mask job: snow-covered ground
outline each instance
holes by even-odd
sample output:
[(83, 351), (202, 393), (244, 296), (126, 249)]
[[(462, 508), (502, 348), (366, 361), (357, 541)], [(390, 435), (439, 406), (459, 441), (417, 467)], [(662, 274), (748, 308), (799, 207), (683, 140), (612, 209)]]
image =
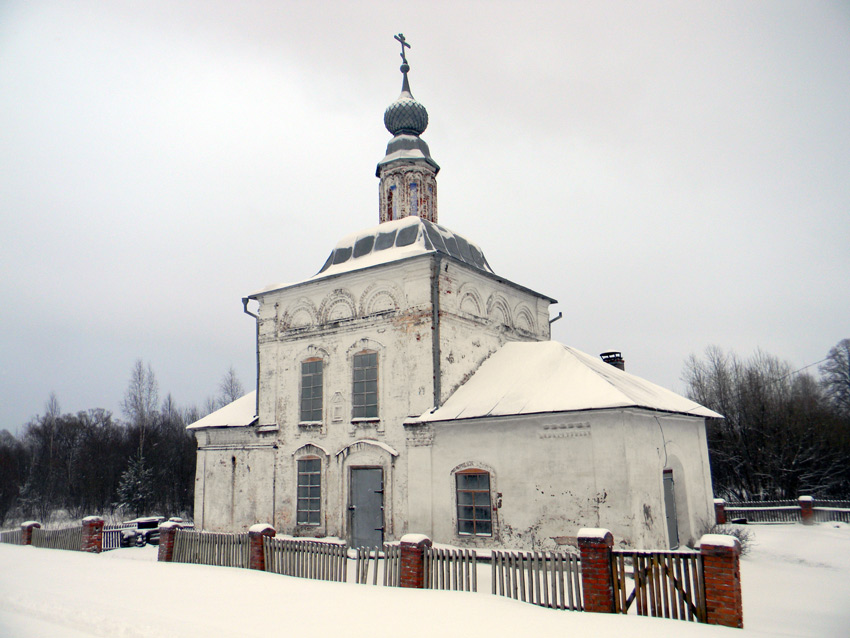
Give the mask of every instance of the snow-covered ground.
[[(324, 583), (240, 569), (156, 563), (156, 547), (131, 548), (94, 555), (0, 544), (0, 636), (5, 638), (54, 637), (240, 636), (267, 635), (427, 636), (431, 637), (485, 635), (489, 637), (530, 635), (656, 638), (660, 636), (715, 637), (742, 635), (739, 630), (669, 620), (549, 610), (487, 594), (407, 590), (349, 584)], [(850, 637), (850, 525), (824, 524), (816, 526), (749, 526), (755, 535), (755, 545), (742, 564), (745, 635), (753, 637), (783, 636)]]

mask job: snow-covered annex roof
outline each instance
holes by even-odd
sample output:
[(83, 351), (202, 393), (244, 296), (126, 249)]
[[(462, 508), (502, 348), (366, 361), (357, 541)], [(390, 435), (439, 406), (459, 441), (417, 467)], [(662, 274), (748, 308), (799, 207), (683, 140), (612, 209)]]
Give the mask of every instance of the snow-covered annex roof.
[[(311, 281), (343, 273), (392, 262), (426, 253), (438, 253), (449, 256), (478, 270), (493, 275), (493, 271), (480, 248), (447, 228), (415, 216), (411, 216), (387, 222), (346, 236), (339, 241), (318, 273), (305, 281)], [(251, 294), (248, 298), (254, 298), (258, 295), (294, 285), (294, 283), (272, 285)]]
[(252, 391), (218, 410), (187, 426), (187, 429), (195, 429), (215, 427), (244, 427), (252, 424), (257, 420), (256, 409), (256, 391)]
[(422, 422), (444, 421), (487, 417), (613, 408), (634, 407), (693, 416), (723, 418), (719, 414), (671, 391), (619, 369), (592, 356), (554, 341), (507, 343), (482, 364), (478, 371), (438, 409), (424, 414), (416, 420)]

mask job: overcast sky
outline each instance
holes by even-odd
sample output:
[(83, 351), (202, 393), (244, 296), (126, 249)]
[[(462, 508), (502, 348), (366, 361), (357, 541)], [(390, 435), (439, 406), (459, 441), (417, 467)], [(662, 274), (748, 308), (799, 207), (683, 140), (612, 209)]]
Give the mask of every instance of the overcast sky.
[(846, 2), (378, 2), (6, 0), (0, 4), (0, 429), (18, 430), (55, 390), (63, 411), (119, 407), (135, 359), (151, 363), (161, 386), (181, 405), (203, 404), (231, 364), (248, 390), (255, 386), (254, 320), (242, 313), (240, 298), (268, 284), (307, 278), (317, 271), (340, 236), (378, 223), (376, 166), (390, 140), (381, 116), (400, 91), (398, 31), (409, 39), (412, 94), (427, 107), (431, 123), (423, 135), (439, 165), (439, 222), (477, 242), (498, 274), (558, 300), (553, 338), (590, 353), (620, 348), (630, 371), (681, 393), (683, 361), (712, 343), (748, 356), (759, 347), (800, 367), (819, 360), (850, 331), (850, 9)]

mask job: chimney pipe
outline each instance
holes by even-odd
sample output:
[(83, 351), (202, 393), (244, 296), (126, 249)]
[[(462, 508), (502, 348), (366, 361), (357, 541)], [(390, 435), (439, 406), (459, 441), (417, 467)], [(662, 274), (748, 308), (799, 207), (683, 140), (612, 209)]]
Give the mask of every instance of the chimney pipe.
[(600, 354), (601, 359), (605, 362), (621, 370), (625, 371), (625, 362), (620, 351), (607, 351)]

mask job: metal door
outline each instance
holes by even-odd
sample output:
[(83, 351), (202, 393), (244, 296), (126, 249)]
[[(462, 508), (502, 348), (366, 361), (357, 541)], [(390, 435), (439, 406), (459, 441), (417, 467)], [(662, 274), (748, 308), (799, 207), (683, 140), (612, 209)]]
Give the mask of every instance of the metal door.
[(664, 470), (663, 477), (665, 507), (668, 536), (671, 550), (679, 547), (678, 525), (675, 498), (675, 490), (672, 470)]
[(351, 546), (356, 547), (381, 547), (383, 543), (384, 522), (383, 517), (383, 470), (379, 468), (351, 468), (351, 479), (350, 502), (349, 506), (351, 526)]

